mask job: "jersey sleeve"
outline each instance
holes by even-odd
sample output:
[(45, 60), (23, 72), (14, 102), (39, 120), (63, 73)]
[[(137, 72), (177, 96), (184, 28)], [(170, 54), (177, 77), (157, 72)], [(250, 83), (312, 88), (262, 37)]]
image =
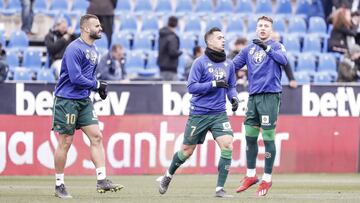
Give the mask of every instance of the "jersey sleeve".
[(272, 46), (267, 54), (274, 60), (281, 65), (284, 66), (288, 63), (288, 60), (286, 56), (286, 52), (285, 48), (282, 44), (278, 43), (274, 43), (273, 48)]
[(89, 79), (83, 76), (81, 69), (81, 54), (82, 54), (80, 50), (69, 46), (69, 50), (65, 57), (65, 59), (67, 66), (70, 80), (72, 84), (74, 84), (77, 88), (82, 89), (96, 89), (97, 83), (96, 79), (92, 80)]
[(200, 83), (201, 78), (203, 69), (202, 64), (200, 60), (196, 59), (192, 65), (189, 76), (187, 85), (188, 91), (191, 94), (202, 94), (206, 93), (212, 89), (212, 83), (211, 81), (209, 82)]
[(235, 70), (236, 71), (237, 71), (245, 66), (247, 61), (247, 50), (248, 48), (247, 47), (243, 49), (234, 57), (233, 62)]
[(234, 64), (231, 61), (229, 69), (229, 76), (228, 81), (229, 87), (227, 91), (227, 96), (230, 102), (232, 98), (237, 96), (236, 87), (236, 77)]

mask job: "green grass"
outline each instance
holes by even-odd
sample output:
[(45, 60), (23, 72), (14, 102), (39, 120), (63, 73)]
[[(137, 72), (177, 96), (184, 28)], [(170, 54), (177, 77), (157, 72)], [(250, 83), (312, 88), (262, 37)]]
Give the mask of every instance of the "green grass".
[(158, 192), (158, 183), (154, 180), (159, 176), (152, 176), (148, 175), (140, 176), (122, 176), (110, 177), (114, 182), (123, 184), (126, 187), (122, 191), (115, 193), (98, 194), (95, 190), (95, 176), (66, 176), (65, 179), (68, 190), (73, 196), (73, 199), (67, 200), (62, 200), (54, 197), (54, 180), (53, 176), (38, 177), (32, 176), (0, 176), (0, 203), (37, 202), (93, 202), (166, 202), (200, 202), (204, 203), (215, 202), (287, 202), (353, 202), (360, 202), (360, 174), (275, 174), (273, 178), (273, 186), (266, 197), (255, 197), (256, 185), (239, 195), (234, 192), (238, 185), (242, 175), (231, 175), (229, 177), (225, 188), (229, 194), (233, 194), (235, 198), (229, 199), (217, 199), (213, 197), (215, 188), (216, 175), (175, 175), (167, 193), (161, 197)]

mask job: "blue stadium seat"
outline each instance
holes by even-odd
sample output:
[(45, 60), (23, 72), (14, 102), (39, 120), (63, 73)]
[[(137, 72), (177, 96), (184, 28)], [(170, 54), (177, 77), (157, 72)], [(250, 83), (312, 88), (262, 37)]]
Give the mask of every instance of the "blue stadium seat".
[(69, 9), (68, 1), (54, 0), (56, 1), (51, 1), (50, 10), (49, 12), (50, 16), (55, 16), (61, 13), (68, 13)]
[(153, 15), (144, 15), (142, 18), (142, 26), (141, 30), (144, 32), (148, 32), (154, 34), (158, 33), (159, 29), (158, 20), (157, 16)]
[(298, 14), (307, 15), (310, 10), (311, 10), (311, 2), (308, 0), (296, 0), (296, 4), (295, 9), (296, 7), (295, 14)]
[(325, 20), (321, 17), (314, 16), (309, 18), (309, 27), (308, 32), (312, 34), (317, 34), (321, 36), (322, 37), (326, 37), (328, 36), (327, 31), (327, 26)]
[(14, 75), (13, 79), (17, 81), (32, 81), (32, 74), (30, 70), (31, 69), (23, 68), (15, 68), (14, 71)]
[(34, 3), (33, 7), (34, 11), (34, 13), (46, 13), (47, 15), (50, 5), (48, 5), (48, 1), (46, 0), (36, 0)]
[(158, 53), (156, 52), (149, 52), (151, 53), (147, 54), (147, 62), (145, 68), (138, 71), (138, 76), (139, 76), (144, 80), (158, 78), (160, 74), (160, 70), (156, 63), (157, 61)]
[(37, 81), (47, 82), (54, 83), (55, 81), (55, 76), (53, 70), (49, 69), (41, 69), (37, 71)]
[(315, 73), (316, 69), (316, 60), (315, 56), (312, 55), (307, 53), (303, 53), (298, 55), (298, 64), (296, 68), (296, 72), (306, 72), (312, 75)]
[(272, 2), (268, 0), (257, 0), (256, 2), (255, 13), (260, 14), (260, 13), (263, 14), (271, 14), (272, 12)]
[(112, 36), (112, 44), (120, 44), (125, 50), (126, 51), (130, 50), (132, 48), (130, 42), (133, 38), (133, 35), (129, 33), (125, 32), (114, 32)]
[(253, 7), (252, 0), (238, 0), (235, 8), (235, 13), (239, 14), (243, 16), (244, 15), (253, 14)]
[(193, 9), (192, 0), (176, 0), (175, 9), (174, 9), (177, 16), (183, 16), (189, 13), (192, 13)]
[(228, 17), (227, 26), (227, 31), (226, 29), (227, 34), (230, 33), (234, 33), (241, 34), (245, 33), (245, 25), (242, 18), (239, 16), (236, 15), (229, 18)]
[(94, 43), (98, 49), (108, 49), (109, 45), (108, 46), (108, 41), (107, 37), (105, 33), (101, 33), (101, 38), (97, 40), (94, 41)]
[(212, 2), (214, 1), (202, 0), (197, 0), (196, 3), (194, 12), (199, 16), (205, 16), (211, 14), (213, 11), (213, 4)]
[(217, 28), (223, 29), (223, 25), (222, 24), (221, 19), (215, 16), (214, 16), (207, 18), (205, 32), (209, 30), (214, 27), (219, 27)]
[(130, 77), (135, 75), (136, 76), (138, 72), (139, 71), (145, 68), (145, 57), (144, 52), (140, 51), (131, 51), (126, 53), (126, 65), (125, 63), (126, 70), (127, 72)]
[(119, 30), (121, 31), (125, 31), (133, 33), (137, 32), (138, 27), (137, 25), (136, 16), (135, 16), (131, 14), (127, 14), (125, 15), (121, 15), (120, 18), (120, 23)]
[(296, 68), (296, 59), (295, 55), (294, 55), (289, 52), (287, 52), (288, 63), (290, 63), (290, 66), (293, 71), (294, 72)]
[(9, 66), (10, 69), (15, 69), (15, 68), (20, 66), (19, 59), (19, 52), (16, 50), (7, 50), (6, 53), (6, 61)]
[(148, 51), (153, 50), (152, 42), (153, 38), (153, 35), (145, 33), (141, 33), (134, 36), (133, 49), (135, 50), (139, 50)]
[(8, 16), (13, 15), (20, 12), (21, 10), (21, 5), (19, 0), (8, 0), (7, 6), (5, 8), (2, 12), (2, 13), (4, 16)]
[(138, 15), (142, 15), (146, 13), (148, 14), (152, 12), (153, 10), (151, 0), (136, 0), (134, 5), (134, 9), (133, 12), (134, 12)]
[(146, 69), (159, 69), (158, 65), (157, 64), (158, 52), (151, 52), (147, 54), (147, 60)]
[(0, 42), (2, 46), (3, 50), (4, 49), (6, 45), (6, 41), (5, 32), (4, 31), (0, 31)]
[(253, 14), (253, 16), (248, 18), (247, 27), (247, 31), (248, 33), (255, 32), (256, 32), (257, 23), (257, 19)]
[(327, 72), (318, 72), (314, 74), (314, 83), (331, 83), (333, 81), (333, 77)]
[[(192, 50), (195, 45), (196, 40), (197, 40), (196, 36), (191, 33), (184, 33), (184, 34), (179, 36), (180, 40), (180, 49), (185, 49), (187, 52), (192, 53)], [(201, 38), (200, 40), (202, 40)]]
[[(73, 4), (71, 9), (69, 13), (72, 16), (78, 16), (82, 15), (86, 13), (86, 9), (87, 9), (89, 5), (89, 1), (87, 0), (77, 0), (73, 1)], [(39, 1), (37, 0), (34, 2)]]
[(155, 6), (154, 10), (157, 15), (162, 15), (170, 13), (172, 13), (172, 8), (171, 1), (167, 0), (157, 0), (157, 2)]
[(321, 41), (319, 37), (315, 35), (308, 35), (304, 37), (303, 52), (312, 52), (316, 54), (320, 53), (321, 51)]
[(272, 20), (274, 20), (273, 25), (273, 30), (280, 33), (282, 36), (286, 31), (286, 24), (284, 18), (276, 17)]
[(298, 84), (307, 84), (311, 83), (311, 76), (306, 72), (295, 72), (294, 74), (295, 80), (296, 80)]
[(21, 50), (25, 50), (29, 45), (29, 41), (28, 36), (24, 33), (26, 32), (20, 31), (14, 31), (10, 36), (8, 48), (18, 49)]
[(275, 10), (275, 14), (281, 14), (290, 15), (292, 13), (292, 9), (291, 0), (278, 0), (276, 1)]
[(217, 15), (221, 16), (225, 16), (230, 14), (233, 13), (235, 5), (234, 7), (234, 5), (232, 0), (218, 0), (216, 4), (215, 9), (214, 9), (217, 14)]
[(191, 16), (187, 18), (184, 18), (185, 24), (184, 28), (184, 32), (193, 32), (197, 34), (201, 33), (201, 26), (200, 19), (198, 17), (194, 16)]
[(319, 54), (319, 57), (318, 70), (316, 71), (321, 72), (326, 72), (330, 74), (331, 76), (335, 78), (337, 75), (337, 69), (336, 58), (331, 54)]
[(288, 32), (294, 34), (299, 34), (297, 35), (302, 36), (306, 35), (307, 29), (306, 23), (304, 19), (300, 17), (292, 17), (289, 19), (289, 23)]
[(132, 12), (132, 10), (130, 2), (132, 0), (118, 0), (116, 5), (115, 14), (116, 15), (124, 15), (128, 14)]
[(42, 52), (38, 50), (34, 50), (28, 49), (24, 51), (23, 56), (23, 61), (22, 66), (26, 68), (32, 69), (33, 70), (40, 69), (42, 66), (42, 62), (41, 58), (42, 56)]

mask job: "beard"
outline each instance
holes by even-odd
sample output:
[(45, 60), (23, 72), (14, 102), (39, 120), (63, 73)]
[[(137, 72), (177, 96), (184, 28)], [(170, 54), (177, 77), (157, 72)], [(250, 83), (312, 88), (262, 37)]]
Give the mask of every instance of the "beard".
[(97, 39), (101, 39), (101, 33), (92, 32), (91, 31), (89, 35), (90, 37), (91, 38), (96, 40)]

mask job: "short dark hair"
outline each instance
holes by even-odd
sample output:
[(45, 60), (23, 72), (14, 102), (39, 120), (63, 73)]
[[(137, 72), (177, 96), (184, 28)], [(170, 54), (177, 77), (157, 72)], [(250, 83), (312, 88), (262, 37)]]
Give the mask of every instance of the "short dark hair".
[(207, 44), (207, 41), (210, 35), (211, 35), (215, 32), (221, 32), (221, 29), (217, 27), (213, 27), (205, 33), (204, 38), (205, 43)]
[(262, 16), (258, 18), (257, 22), (261, 21), (259, 20), (264, 20), (270, 22), (272, 25), (273, 23), (273, 19), (270, 17), (266, 16)]
[(174, 16), (170, 16), (168, 20), (168, 26), (173, 28), (177, 27), (178, 23), (178, 18)]
[(196, 53), (200, 53), (202, 48), (201, 46), (195, 46), (192, 51), (193, 51), (193, 56), (197, 55), (196, 54)]
[(240, 37), (236, 39), (234, 43), (236, 45), (242, 44), (246, 45), (247, 43), (247, 39), (243, 37)]
[(111, 47), (111, 51), (114, 52), (118, 50), (119, 49), (123, 49), (123, 47), (119, 44), (113, 44)]
[(99, 18), (95, 15), (91, 14), (86, 14), (82, 16), (80, 20), (80, 28), (83, 28), (83, 26), (88, 20), (92, 18), (97, 19)]

